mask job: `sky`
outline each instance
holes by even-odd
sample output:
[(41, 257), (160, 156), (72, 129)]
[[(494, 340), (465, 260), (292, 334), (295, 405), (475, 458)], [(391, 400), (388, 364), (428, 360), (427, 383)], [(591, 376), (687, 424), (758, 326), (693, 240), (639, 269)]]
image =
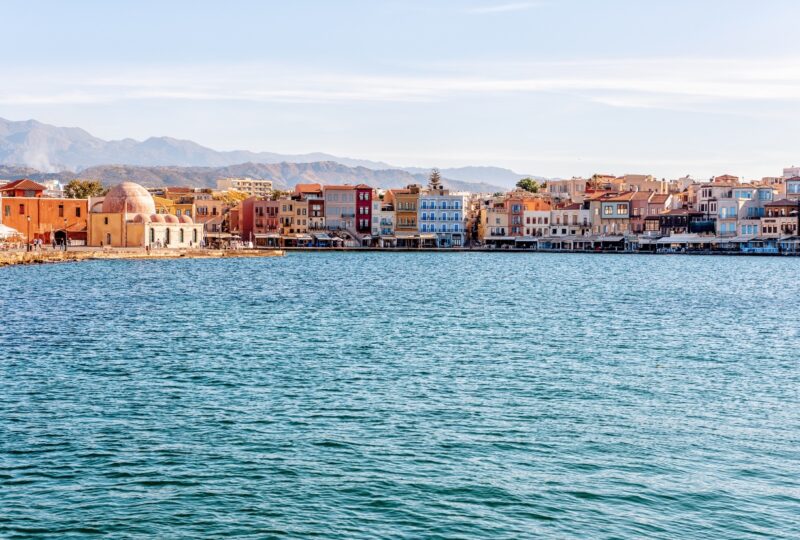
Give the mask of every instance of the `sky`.
[(727, 172), (749, 178), (780, 175), (783, 167), (800, 163), (797, 128), (800, 123), (800, 3), (795, 0), (638, 0), (306, 1), (70, 1), (2, 0), (3, 44), (0, 48), (0, 117), (80, 127), (103, 139), (137, 138), (164, 135), (192, 140), (219, 150), (240, 149), (286, 153), (324, 152), (406, 166), (437, 167), (492, 165), (511, 168), (520, 173), (556, 177), (640, 173), (673, 179), (688, 174), (700, 179)]

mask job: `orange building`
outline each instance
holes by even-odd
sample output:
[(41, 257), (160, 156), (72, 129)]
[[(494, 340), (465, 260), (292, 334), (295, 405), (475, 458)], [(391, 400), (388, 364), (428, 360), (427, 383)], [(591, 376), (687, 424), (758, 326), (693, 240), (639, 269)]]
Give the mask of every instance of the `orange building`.
[(42, 196), (46, 187), (27, 179), (22, 179), (0, 187), (0, 223), (17, 230), (27, 241), (40, 240), (47, 245), (54, 240), (59, 244), (68, 239), (70, 244), (85, 244), (87, 236), (88, 199), (49, 198)]

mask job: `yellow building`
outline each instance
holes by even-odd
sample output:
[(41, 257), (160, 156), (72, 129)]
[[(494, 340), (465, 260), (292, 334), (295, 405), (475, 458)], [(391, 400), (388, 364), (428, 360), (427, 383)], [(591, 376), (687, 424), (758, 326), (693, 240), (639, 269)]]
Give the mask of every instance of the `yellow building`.
[(98, 247), (123, 247), (184, 248), (201, 246), (203, 239), (203, 225), (194, 223), (190, 216), (158, 213), (154, 199), (143, 186), (130, 182), (124, 182), (112, 188), (103, 198), (92, 199), (90, 207), (88, 224), (87, 245)]

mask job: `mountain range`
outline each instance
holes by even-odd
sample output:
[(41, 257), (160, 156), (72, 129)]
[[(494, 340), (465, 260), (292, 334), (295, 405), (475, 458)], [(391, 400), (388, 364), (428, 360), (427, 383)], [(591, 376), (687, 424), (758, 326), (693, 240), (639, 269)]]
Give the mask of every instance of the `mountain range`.
[[(142, 141), (128, 139), (105, 141), (77, 127), (58, 127), (33, 120), (13, 121), (0, 118), (0, 165), (7, 166), (0, 171), (4, 178), (10, 178), (27, 169), (31, 178), (98, 178), (109, 184), (124, 178), (147, 185), (188, 185), (200, 187), (213, 186), (217, 178), (224, 176), (248, 176), (274, 180), (276, 187), (291, 187), (298, 182), (362, 182), (379, 187), (397, 187), (410, 183), (425, 183), (430, 170), (416, 167), (400, 168), (387, 163), (316, 153), (291, 155), (268, 152), (234, 151), (217, 151), (191, 141), (165, 137), (152, 137)], [(507, 189), (525, 176), (501, 167), (462, 167), (440, 169), (445, 184), (452, 189), (480, 192), (491, 192)]]

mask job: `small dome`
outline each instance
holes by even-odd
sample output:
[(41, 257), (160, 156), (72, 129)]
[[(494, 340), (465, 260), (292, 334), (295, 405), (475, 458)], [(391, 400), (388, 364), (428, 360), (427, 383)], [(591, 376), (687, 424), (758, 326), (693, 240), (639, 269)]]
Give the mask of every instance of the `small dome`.
[(164, 223), (165, 221), (164, 216), (160, 214), (155, 214), (155, 213), (150, 216), (150, 218), (151, 222), (156, 223)]
[(179, 218), (180, 223), (188, 224), (192, 224), (193, 222), (192, 218), (190, 216), (186, 215), (180, 215)]
[(131, 182), (124, 182), (114, 187), (104, 196), (102, 207), (102, 213), (121, 213), (125, 212), (132, 213), (151, 214), (155, 213), (155, 206), (153, 198), (145, 188), (138, 184)]
[(165, 215), (164, 216), (164, 221), (167, 223), (179, 223), (179, 220), (177, 216), (169, 214)]
[(138, 223), (149, 223), (151, 220), (150, 216), (146, 214), (138, 214), (133, 218), (133, 222)]

